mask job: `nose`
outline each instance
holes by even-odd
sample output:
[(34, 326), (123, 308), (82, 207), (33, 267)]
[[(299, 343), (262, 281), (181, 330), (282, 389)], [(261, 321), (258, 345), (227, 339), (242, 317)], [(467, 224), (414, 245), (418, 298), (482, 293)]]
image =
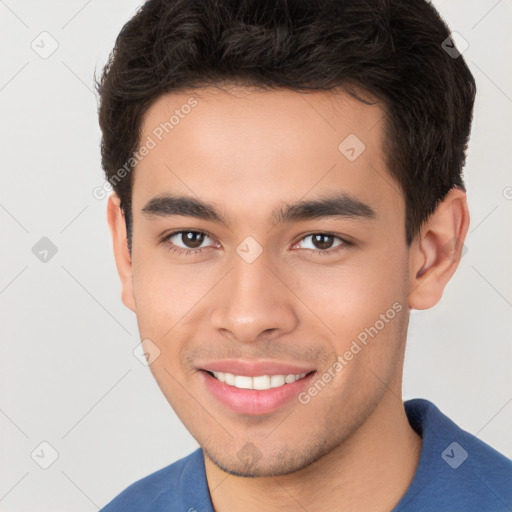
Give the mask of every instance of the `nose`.
[(293, 295), (285, 278), (281, 276), (263, 253), (253, 263), (248, 263), (238, 256), (234, 257), (233, 268), (217, 287), (217, 292), (214, 298), (215, 304), (211, 317), (212, 327), (224, 335), (246, 344), (255, 342), (261, 339), (267, 340), (276, 338), (294, 330), (299, 322)]

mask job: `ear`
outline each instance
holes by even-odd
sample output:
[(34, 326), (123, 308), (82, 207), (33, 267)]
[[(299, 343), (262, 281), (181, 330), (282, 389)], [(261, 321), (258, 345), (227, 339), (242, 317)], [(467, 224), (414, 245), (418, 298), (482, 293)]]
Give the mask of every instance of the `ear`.
[(458, 188), (453, 188), (424, 224), (412, 244), (409, 253), (409, 308), (418, 310), (431, 308), (439, 302), (445, 287), (459, 265), (469, 224), (469, 214), (465, 192)]
[(133, 290), (132, 269), (131, 258), (129, 253), (125, 219), (124, 214), (120, 206), (120, 198), (113, 192), (109, 197), (107, 205), (107, 219), (113, 241), (113, 247), (115, 260), (122, 287), (122, 298), (123, 304), (135, 313), (136, 307)]

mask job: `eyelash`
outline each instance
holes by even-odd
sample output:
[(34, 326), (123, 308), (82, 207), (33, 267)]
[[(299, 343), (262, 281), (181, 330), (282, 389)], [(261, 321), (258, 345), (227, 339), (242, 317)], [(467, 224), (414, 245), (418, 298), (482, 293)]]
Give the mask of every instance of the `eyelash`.
[[(185, 249), (178, 247), (170, 242), (170, 239), (177, 234), (188, 233), (192, 233), (205, 235), (210, 238), (213, 238), (211, 234), (205, 231), (187, 230), (179, 230), (164, 236), (161, 241), (167, 248), (169, 252), (180, 255), (193, 256), (201, 252), (209, 247), (197, 249)], [(294, 245), (311, 236), (318, 235), (325, 235), (339, 239), (342, 243), (332, 248), (324, 250), (316, 249), (307, 249), (318, 255), (331, 255), (345, 250), (353, 244), (345, 239), (332, 233), (324, 232), (313, 232), (304, 236), (297, 242), (292, 245)]]

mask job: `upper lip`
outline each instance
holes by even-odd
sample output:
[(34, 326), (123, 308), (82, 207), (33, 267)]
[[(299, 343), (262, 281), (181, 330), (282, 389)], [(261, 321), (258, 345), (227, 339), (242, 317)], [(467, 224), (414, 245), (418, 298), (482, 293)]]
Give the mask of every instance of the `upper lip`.
[(261, 360), (254, 361), (237, 359), (231, 359), (227, 360), (221, 360), (209, 362), (199, 366), (202, 370), (229, 373), (236, 375), (250, 376), (251, 377), (263, 375), (286, 375), (293, 374), (297, 375), (314, 371), (314, 368), (281, 362), (277, 361)]

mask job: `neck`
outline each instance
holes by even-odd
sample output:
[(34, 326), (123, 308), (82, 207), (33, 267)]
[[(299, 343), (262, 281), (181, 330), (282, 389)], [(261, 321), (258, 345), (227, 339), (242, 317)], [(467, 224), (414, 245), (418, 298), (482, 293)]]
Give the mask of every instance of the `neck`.
[(331, 509), (343, 512), (357, 512), (361, 511), (388, 512), (394, 508), (409, 487), (415, 473), (421, 451), (421, 438), (410, 426), (401, 400), (389, 388), (374, 411), (349, 439), (328, 454), (301, 470), (290, 474), (274, 477), (246, 478), (230, 475), (221, 470), (205, 455), (206, 475), (215, 512), (231, 512), (238, 509), (246, 512), (277, 511), (295, 509), (317, 512)]

